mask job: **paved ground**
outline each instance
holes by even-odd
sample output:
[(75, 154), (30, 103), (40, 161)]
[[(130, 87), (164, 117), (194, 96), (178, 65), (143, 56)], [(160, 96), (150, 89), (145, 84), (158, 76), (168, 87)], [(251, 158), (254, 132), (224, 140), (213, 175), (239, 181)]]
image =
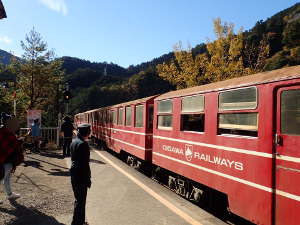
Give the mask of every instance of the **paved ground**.
[[(13, 191), (22, 195), (22, 198), (9, 202), (7, 199), (0, 207), (0, 224), (23, 225), (37, 225), (41, 224), (46, 225), (57, 225), (62, 224), (56, 220), (57, 216), (62, 215), (71, 216), (73, 209), (73, 195), (68, 177), (69, 173), (65, 161), (61, 159), (58, 152), (53, 151), (46, 153), (45, 152), (40, 155), (36, 154), (29, 154), (25, 156), (27, 166), (22, 165), (18, 167), (12, 178), (12, 187)], [(3, 190), (3, 185), (0, 186), (0, 199), (6, 199)]]
[[(92, 225), (186, 225), (190, 224), (197, 225), (224, 225), (225, 223), (221, 221), (152, 180), (142, 174), (131, 168), (109, 153), (104, 151), (91, 151), (92, 187), (88, 192), (87, 207), (87, 220)], [(12, 186), (14, 191), (21, 194), (23, 198), (10, 202), (7, 199), (0, 207), (0, 224), (15, 225), (70, 225), (73, 211), (73, 197), (68, 170), (70, 163), (69, 159), (62, 159), (58, 150), (40, 154), (30, 154), (26, 155), (27, 167), (22, 165), (18, 167), (12, 179)], [(0, 199), (5, 199), (2, 184), (0, 190)]]

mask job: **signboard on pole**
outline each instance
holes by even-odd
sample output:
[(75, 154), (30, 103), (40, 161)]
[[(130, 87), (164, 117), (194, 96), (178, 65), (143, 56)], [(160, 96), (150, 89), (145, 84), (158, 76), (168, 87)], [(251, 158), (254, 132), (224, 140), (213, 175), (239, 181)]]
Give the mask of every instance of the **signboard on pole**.
[(27, 113), (27, 126), (30, 127), (31, 127), (31, 126), (33, 123), (35, 119), (39, 119), (40, 125), (41, 123), (41, 115), (42, 111), (40, 110), (28, 110)]

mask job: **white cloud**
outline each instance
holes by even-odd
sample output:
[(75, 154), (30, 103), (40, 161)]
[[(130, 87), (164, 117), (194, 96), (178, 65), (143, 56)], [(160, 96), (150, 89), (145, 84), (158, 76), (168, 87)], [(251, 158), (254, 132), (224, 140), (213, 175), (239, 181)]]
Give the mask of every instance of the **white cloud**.
[(6, 44), (8, 44), (12, 43), (12, 40), (6, 36), (0, 36), (0, 42), (2, 42)]
[(64, 15), (66, 15), (68, 12), (67, 6), (65, 2), (65, 0), (39, 0), (40, 2), (50, 9), (61, 13)]

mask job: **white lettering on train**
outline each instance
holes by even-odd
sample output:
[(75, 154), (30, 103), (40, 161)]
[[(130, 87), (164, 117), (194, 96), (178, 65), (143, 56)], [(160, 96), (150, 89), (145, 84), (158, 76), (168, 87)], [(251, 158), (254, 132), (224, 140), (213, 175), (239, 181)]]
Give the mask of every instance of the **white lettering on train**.
[[(181, 148), (167, 145), (163, 145), (162, 147), (164, 151), (172, 152), (179, 155), (185, 155), (187, 160), (188, 161), (192, 161), (190, 160), (195, 159), (211, 163), (217, 165), (223, 166), (228, 168), (237, 170), (242, 171), (244, 170), (244, 166), (242, 162), (240, 162), (234, 161), (229, 159), (202, 153), (200, 152), (193, 152), (192, 147), (191, 145), (186, 145), (185, 147), (185, 151)], [(193, 155), (190, 154), (193, 153)]]
[(173, 152), (177, 154), (184, 155), (184, 153), (183, 149), (167, 145), (163, 145), (163, 150), (166, 151)]
[(194, 154), (194, 158), (214, 164), (224, 166), (230, 168), (231, 168), (242, 171), (243, 169), (243, 163), (234, 161), (227, 159), (215, 156), (207, 155), (209, 154), (204, 154), (199, 152), (195, 152)]

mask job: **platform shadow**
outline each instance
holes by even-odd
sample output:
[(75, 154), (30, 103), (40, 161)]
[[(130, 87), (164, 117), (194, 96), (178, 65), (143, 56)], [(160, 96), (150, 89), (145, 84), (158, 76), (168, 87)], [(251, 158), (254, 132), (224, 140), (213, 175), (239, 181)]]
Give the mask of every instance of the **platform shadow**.
[(43, 156), (50, 158), (64, 159), (62, 158), (64, 158), (61, 152), (61, 154), (60, 154), (56, 152), (41, 152), (40, 155)]
[(107, 164), (99, 160), (91, 159), (90, 160), (91, 163), (100, 164)]
[(58, 176), (70, 176), (70, 174), (69, 170), (54, 169), (50, 169), (53, 171), (49, 172), (49, 175)]
[(20, 204), (14, 200), (11, 200), (10, 203), (14, 208), (15, 209), (8, 209), (0, 207), (0, 212), (2, 213), (6, 213), (15, 216), (16, 218), (6, 224), (9, 225), (31, 225), (35, 224), (52, 225), (65, 225), (65, 224), (58, 222), (54, 217), (50, 216), (47, 215), (34, 208), (29, 208)]

